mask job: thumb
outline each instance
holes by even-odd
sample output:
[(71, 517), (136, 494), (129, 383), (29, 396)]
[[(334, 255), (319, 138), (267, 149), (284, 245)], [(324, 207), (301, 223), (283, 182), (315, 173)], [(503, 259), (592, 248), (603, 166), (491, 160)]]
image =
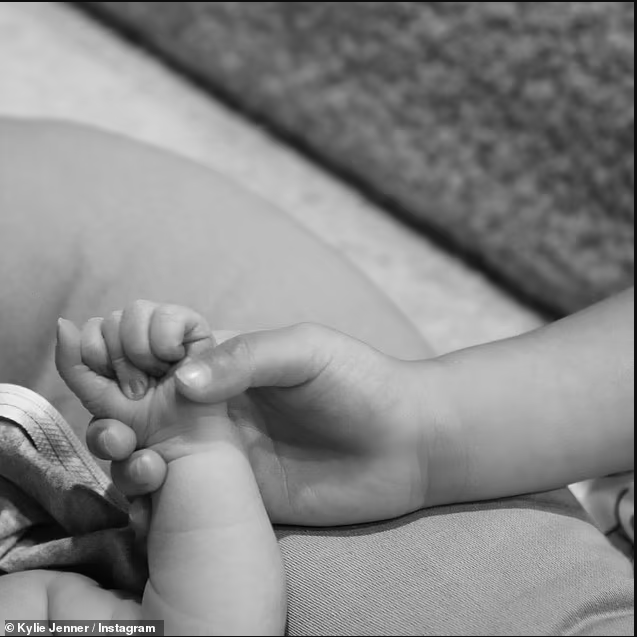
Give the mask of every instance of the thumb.
[(223, 402), (237, 396), (251, 388), (268, 387), (290, 388), (313, 380), (325, 369), (331, 360), (338, 333), (318, 325), (303, 324), (282, 329), (241, 334), (223, 343), (206, 356), (194, 360), (190, 359), (176, 371), (177, 388), (183, 396), (195, 402), (208, 403)]

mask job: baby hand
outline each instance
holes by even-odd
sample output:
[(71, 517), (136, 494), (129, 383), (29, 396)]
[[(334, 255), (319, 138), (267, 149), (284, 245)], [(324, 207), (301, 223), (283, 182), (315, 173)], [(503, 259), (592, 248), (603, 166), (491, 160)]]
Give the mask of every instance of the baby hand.
[[(300, 325), (282, 329), (244, 334), (223, 343), (207, 354), (180, 367), (176, 374), (179, 393), (202, 405), (231, 400), (233, 419), (247, 449), (271, 520), (284, 524), (331, 525), (359, 523), (396, 517), (430, 504), (431, 483), (439, 480), (437, 471), (431, 470), (442, 441), (446, 441), (446, 402), (442, 401), (440, 365), (433, 361), (410, 363), (393, 359), (350, 337), (318, 325)], [(118, 464), (117, 483), (127, 494), (144, 494), (143, 484), (130, 490), (140, 473), (125, 462)], [(103, 422), (95, 425), (118, 437), (117, 423)], [(162, 476), (145, 472), (145, 484), (161, 484)], [(110, 457), (99, 444), (91, 445), (103, 457)], [(146, 463), (146, 469), (159, 468), (157, 464)]]
[(160, 446), (167, 461), (176, 455), (197, 451), (192, 446), (210, 441), (212, 421), (228, 423), (226, 403), (204, 405), (193, 403), (176, 392), (174, 372), (183, 362), (210, 352), (216, 344), (205, 320), (193, 311), (182, 307), (137, 301), (122, 312), (115, 312), (105, 319), (91, 319), (80, 332), (72, 322), (61, 319), (59, 323), (56, 362), (60, 375), (95, 418), (119, 420), (133, 429), (139, 447)]

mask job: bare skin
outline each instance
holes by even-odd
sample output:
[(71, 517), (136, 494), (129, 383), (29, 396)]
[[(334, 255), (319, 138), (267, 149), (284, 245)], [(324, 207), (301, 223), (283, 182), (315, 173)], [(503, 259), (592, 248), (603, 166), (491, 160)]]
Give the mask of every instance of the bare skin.
[[(367, 522), (402, 515), (419, 508), (458, 502), (484, 500), (556, 488), (577, 481), (634, 468), (634, 290), (629, 291), (580, 313), (526, 335), (419, 362), (407, 362), (388, 357), (351, 338), (315, 325), (236, 336), (178, 372), (179, 391), (193, 401), (212, 404), (247, 394), (252, 420), (239, 423), (251, 450), (251, 458), (271, 517), (278, 522), (315, 525)], [(116, 423), (102, 423), (115, 438), (119, 430)], [(161, 471), (147, 482), (161, 481)]]

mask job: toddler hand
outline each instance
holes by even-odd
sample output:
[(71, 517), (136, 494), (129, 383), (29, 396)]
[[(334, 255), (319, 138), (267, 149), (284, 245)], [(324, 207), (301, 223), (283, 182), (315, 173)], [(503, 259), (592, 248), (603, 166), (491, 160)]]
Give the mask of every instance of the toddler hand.
[[(179, 392), (191, 400), (205, 405), (230, 400), (232, 418), (246, 446), (271, 520), (284, 524), (331, 525), (358, 523), (399, 516), (429, 504), (432, 475), (430, 461), (440, 443), (443, 414), (438, 364), (434, 361), (410, 363), (391, 358), (348, 336), (318, 325), (300, 325), (282, 329), (240, 335), (180, 367), (176, 374)], [(118, 463), (118, 485), (129, 493), (144, 494), (143, 485), (136, 489), (130, 461)], [(103, 422), (93, 426), (107, 428), (113, 436), (119, 435), (116, 424)], [(157, 484), (161, 476), (144, 474), (149, 483)], [(98, 443), (91, 447), (105, 456)]]
[(134, 431), (137, 447), (160, 447), (166, 459), (196, 450), (191, 445), (204, 443), (209, 439), (212, 419), (217, 423), (228, 422), (226, 403), (202, 405), (195, 404), (177, 393), (174, 371), (184, 360), (209, 354), (215, 344), (211, 331), (203, 318), (193, 311), (182, 307), (138, 301), (122, 312), (116, 312), (105, 319), (91, 319), (80, 332), (70, 321), (60, 320), (56, 358), (59, 373), (95, 418), (121, 421)]

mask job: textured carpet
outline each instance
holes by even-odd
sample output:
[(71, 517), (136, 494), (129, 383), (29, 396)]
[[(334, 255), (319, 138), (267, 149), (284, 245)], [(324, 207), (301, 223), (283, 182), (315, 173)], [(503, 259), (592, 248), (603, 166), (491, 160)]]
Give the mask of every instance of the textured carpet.
[(560, 312), (572, 311), (633, 282), (634, 249), (634, 3), (630, 2), (444, 2), (79, 2), (84, 6), (148, 45), (204, 83), (288, 136), (373, 194), (383, 197), (387, 205), (460, 249), (497, 276), (542, 305)]

